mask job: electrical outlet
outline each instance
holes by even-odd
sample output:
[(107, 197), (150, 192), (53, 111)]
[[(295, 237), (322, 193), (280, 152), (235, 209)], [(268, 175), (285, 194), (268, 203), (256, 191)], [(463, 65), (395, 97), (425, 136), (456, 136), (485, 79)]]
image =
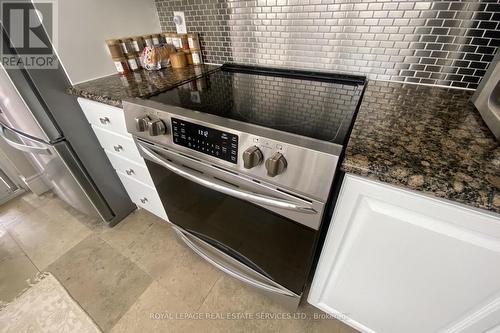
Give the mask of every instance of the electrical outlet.
[(175, 10), (173, 20), (176, 26), (176, 29), (177, 33), (182, 34), (183, 34), (187, 33), (187, 29), (185, 19), (184, 12), (180, 12), (176, 11)]

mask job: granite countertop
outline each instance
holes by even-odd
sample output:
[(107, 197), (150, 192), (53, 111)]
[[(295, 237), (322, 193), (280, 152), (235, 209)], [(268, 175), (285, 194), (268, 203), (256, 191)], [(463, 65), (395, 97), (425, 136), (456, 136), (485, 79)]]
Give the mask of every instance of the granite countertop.
[(141, 70), (124, 75), (116, 74), (88, 81), (69, 87), (67, 91), (69, 94), (85, 98), (118, 107), (122, 107), (122, 100), (126, 98), (147, 98), (151, 96), (173, 88), (194, 78), (203, 76), (207, 73), (215, 70), (221, 66), (206, 64), (201, 66), (190, 66), (180, 69), (176, 69), (168, 68), (156, 71)]
[(472, 91), (377, 81), (369, 81), (348, 145), (342, 169), (346, 172), (364, 176), (387, 183), (404, 187), (493, 212), (500, 213), (500, 146), (481, 118), (479, 113), (469, 100), (472, 95)]

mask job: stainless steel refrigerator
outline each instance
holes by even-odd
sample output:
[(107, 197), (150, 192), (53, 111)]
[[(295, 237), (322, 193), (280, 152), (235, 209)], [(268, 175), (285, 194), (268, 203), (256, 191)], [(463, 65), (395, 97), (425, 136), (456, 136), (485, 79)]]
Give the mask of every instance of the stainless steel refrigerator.
[[(42, 175), (45, 182), (60, 198), (78, 210), (88, 215), (100, 218), (113, 226), (136, 208), (133, 204), (99, 144), (75, 98), (64, 93), (70, 83), (62, 67), (55, 69), (6, 69), (2, 66), (0, 72), (0, 135), (7, 144), (14, 148), (24, 152)], [(4, 47), (8, 47), (3, 39)]]

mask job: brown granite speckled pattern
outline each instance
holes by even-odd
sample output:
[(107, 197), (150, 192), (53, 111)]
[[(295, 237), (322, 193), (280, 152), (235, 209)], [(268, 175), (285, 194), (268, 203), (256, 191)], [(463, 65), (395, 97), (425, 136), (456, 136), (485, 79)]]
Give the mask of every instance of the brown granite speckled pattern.
[(152, 71), (142, 70), (125, 75), (116, 74), (92, 80), (69, 87), (67, 91), (69, 94), (85, 98), (118, 107), (122, 107), (122, 100), (126, 98), (146, 98), (159, 93), (170, 89), (194, 78), (199, 77), (220, 67), (213, 65), (204, 65), (202, 66), (190, 66), (180, 69), (176, 69), (168, 68), (157, 71)]
[(369, 81), (353, 130), (342, 166), (344, 171), (420, 191), (468, 205), (500, 213), (500, 147), (475, 108), (469, 100), (473, 92), (461, 90), (375, 81)]

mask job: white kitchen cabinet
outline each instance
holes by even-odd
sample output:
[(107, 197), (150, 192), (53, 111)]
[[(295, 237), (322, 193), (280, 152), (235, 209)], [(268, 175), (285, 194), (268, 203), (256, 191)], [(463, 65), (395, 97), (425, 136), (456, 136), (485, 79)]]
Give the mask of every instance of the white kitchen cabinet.
[(496, 214), (491, 214), (414, 192), (350, 175), (346, 175), (321, 254), (308, 298), (309, 303), (324, 311), (337, 317), (362, 332), (398, 333), (455, 332), (500, 332), (500, 217)]
[(123, 109), (111, 106), (82, 98), (77, 99), (86, 117), (111, 163), (117, 173), (129, 196), (136, 205), (147, 210), (163, 219), (168, 220), (166, 213), (149, 173), (145, 163), (137, 148), (132, 136), (127, 132)]

